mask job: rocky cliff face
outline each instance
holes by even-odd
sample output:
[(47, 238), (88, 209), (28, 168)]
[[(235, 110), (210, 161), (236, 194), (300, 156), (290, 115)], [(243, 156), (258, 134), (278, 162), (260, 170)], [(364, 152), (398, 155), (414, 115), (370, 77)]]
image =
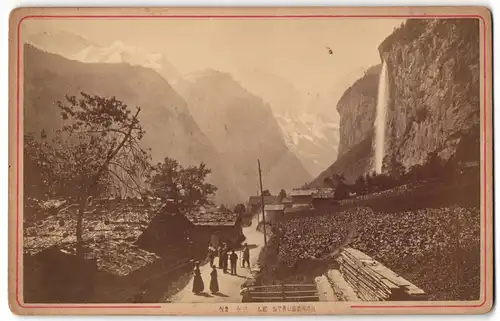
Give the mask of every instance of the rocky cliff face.
[[(428, 153), (435, 151), (445, 160), (453, 155), (469, 158), (473, 155), (479, 156), (478, 146), (480, 113), (479, 67), (479, 24), (477, 19), (448, 19), (434, 20), (425, 20), (410, 20), (385, 39), (379, 47), (381, 58), (387, 63), (388, 73), (389, 99), (387, 113), (385, 139), (385, 160), (396, 159), (406, 167), (425, 162)], [(336, 173), (343, 173), (348, 181), (353, 181), (357, 176), (372, 171), (373, 161), (373, 128), (376, 112), (380, 66), (375, 66), (368, 70), (366, 74), (347, 90), (336, 107), (341, 116), (339, 156), (337, 161), (312, 182), (313, 186), (323, 185), (324, 178)]]
[(381, 65), (377, 65), (372, 67), (366, 71), (364, 76), (357, 81), (346, 91), (337, 104), (337, 110), (341, 116), (340, 123), (340, 134), (339, 157), (348, 152), (355, 146), (367, 138), (373, 127), (373, 123), (375, 119), (375, 114), (377, 99), (378, 81)]
[(381, 69), (381, 65), (377, 65), (368, 69), (363, 76), (347, 89), (337, 104), (337, 110), (340, 115), (340, 141), (337, 160), (329, 167), (320, 174), (311, 184), (312, 187), (319, 187), (324, 185), (325, 178), (330, 177), (335, 174), (343, 174), (347, 182), (352, 183), (361, 175), (371, 171), (372, 165), (372, 145), (374, 134), (373, 127), (376, 114), (377, 95), (379, 78), (379, 74)]
[[(479, 81), (479, 24), (477, 19), (441, 19), (439, 20), (410, 20), (385, 40), (379, 48), (382, 57), (387, 63), (389, 74), (390, 95), (385, 140), (386, 159), (395, 158), (407, 167), (424, 162), (429, 152), (436, 151), (444, 160), (454, 154), (463, 137), (476, 128), (480, 118)], [(479, 151), (470, 151), (479, 155)]]

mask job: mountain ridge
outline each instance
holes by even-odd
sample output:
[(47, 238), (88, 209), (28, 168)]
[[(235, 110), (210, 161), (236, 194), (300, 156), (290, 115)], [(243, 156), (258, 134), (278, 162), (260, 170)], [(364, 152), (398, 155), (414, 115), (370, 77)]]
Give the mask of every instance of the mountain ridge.
[[(263, 98), (253, 94), (228, 73), (218, 71), (211, 69), (205, 69), (186, 79), (183, 88), (178, 88), (179, 93), (185, 99), (192, 114), (203, 132), (209, 137), (223, 157), (231, 158), (231, 163), (226, 166), (236, 166), (234, 178), (236, 185), (241, 186), (246, 194), (254, 195), (255, 188), (258, 184), (256, 164), (257, 159), (261, 160), (266, 188), (276, 191), (293, 188), (308, 181), (311, 177), (304, 168), (302, 164), (288, 148), (285, 143), (280, 127), (272, 112), (270, 105), (265, 102)], [(293, 179), (283, 174), (284, 167), (298, 175)]]
[[(225, 177), (224, 170), (219, 161), (219, 156), (210, 141), (201, 131), (189, 112), (184, 101), (172, 88), (165, 79), (153, 70), (137, 66), (131, 66), (125, 63), (107, 64), (92, 64), (69, 60), (58, 55), (41, 50), (27, 43), (24, 47), (24, 112), (25, 132), (38, 132), (42, 129), (56, 129), (62, 125), (56, 102), (64, 99), (64, 95), (78, 95), (81, 91), (102, 96), (114, 96), (131, 107), (140, 105), (142, 109), (139, 117), (147, 133), (142, 140), (143, 148), (153, 148), (152, 153), (153, 161), (158, 161), (167, 156), (175, 158), (185, 166), (205, 162), (213, 171), (209, 180), (220, 188), (216, 198), (222, 202), (235, 202), (244, 196), (237, 194)], [(40, 112), (41, 105), (45, 107), (43, 113)]]

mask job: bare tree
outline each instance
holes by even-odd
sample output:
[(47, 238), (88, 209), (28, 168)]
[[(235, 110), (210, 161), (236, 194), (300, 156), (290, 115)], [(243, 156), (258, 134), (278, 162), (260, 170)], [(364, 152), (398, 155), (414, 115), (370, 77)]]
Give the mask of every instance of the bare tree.
[(76, 198), (79, 205), (78, 210), (76, 229), (76, 255), (83, 255), (83, 221), (85, 211), (89, 198), (105, 194), (112, 187), (120, 189), (131, 190), (142, 195), (143, 186), (142, 177), (149, 166), (150, 157), (148, 152), (142, 149), (138, 142), (143, 138), (145, 132), (141, 126), (138, 117), (140, 110), (139, 106), (133, 114), (124, 103), (114, 98), (107, 98), (81, 93), (81, 98), (67, 96), (65, 102), (58, 102), (63, 122), (63, 128), (56, 131), (52, 141), (40, 144), (39, 157), (50, 170), (44, 170), (45, 180), (53, 194), (65, 197)]

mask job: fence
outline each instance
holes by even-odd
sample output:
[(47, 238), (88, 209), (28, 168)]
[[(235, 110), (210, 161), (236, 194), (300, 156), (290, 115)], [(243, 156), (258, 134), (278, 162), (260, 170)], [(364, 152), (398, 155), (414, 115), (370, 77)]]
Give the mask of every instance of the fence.
[(315, 284), (282, 284), (280, 285), (249, 286), (243, 289), (242, 294), (242, 302), (310, 302), (319, 301), (319, 293)]

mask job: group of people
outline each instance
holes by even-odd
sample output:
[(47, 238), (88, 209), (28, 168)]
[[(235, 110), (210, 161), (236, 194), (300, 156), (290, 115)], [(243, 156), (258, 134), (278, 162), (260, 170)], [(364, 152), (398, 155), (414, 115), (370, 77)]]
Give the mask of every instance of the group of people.
[[(238, 259), (238, 255), (236, 254), (234, 249), (230, 251), (228, 245), (225, 243), (220, 243), (216, 250), (210, 243), (208, 254), (210, 262), (210, 266), (214, 266), (214, 262), (216, 257), (218, 257), (218, 268), (223, 270), (224, 273), (228, 273), (228, 259), (230, 264), (230, 275), (236, 275), (236, 271)], [(242, 267), (244, 268), (245, 266), (250, 267), (249, 258), (250, 260), (250, 253), (248, 245), (245, 242), (242, 252), (243, 252), (242, 259)]]
[[(219, 257), (218, 263), (218, 267), (223, 270), (223, 273), (228, 274), (228, 259), (230, 264), (230, 275), (237, 275), (237, 268), (238, 256), (234, 249), (230, 251), (226, 243), (222, 243), (215, 249), (211, 244), (209, 245), (208, 254), (209, 259), (212, 270), (210, 274), (211, 279), (210, 284), (210, 292), (214, 294), (219, 292), (218, 278), (217, 273), (217, 268), (214, 263), (215, 257)], [(204, 284), (199, 266), (199, 262), (195, 262), (193, 286), (193, 293), (198, 294), (204, 291)], [(242, 252), (243, 252), (242, 259), (242, 267), (250, 268), (250, 253), (248, 245), (245, 242)]]

